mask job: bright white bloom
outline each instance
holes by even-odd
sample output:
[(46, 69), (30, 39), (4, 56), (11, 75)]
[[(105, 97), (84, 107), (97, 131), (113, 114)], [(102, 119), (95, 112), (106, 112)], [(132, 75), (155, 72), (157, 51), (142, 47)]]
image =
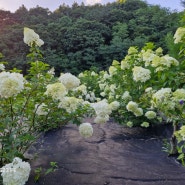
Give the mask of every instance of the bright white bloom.
[(130, 95), (128, 91), (125, 91), (122, 96), (122, 99), (125, 100), (131, 100), (132, 98)]
[(136, 102), (130, 101), (129, 102), (126, 107), (128, 111), (133, 112), (136, 117), (144, 115), (143, 114), (143, 109), (138, 107), (138, 104)]
[(36, 113), (36, 114), (40, 116), (43, 115), (47, 115), (48, 114), (48, 110), (46, 105), (47, 104), (43, 103), (39, 105), (37, 104), (35, 105)]
[(25, 185), (26, 181), (28, 180), (29, 176), (31, 170), (30, 165), (28, 162), (23, 162), (21, 158), (15, 157), (17, 158), (14, 158), (12, 163), (7, 164), (1, 168), (2, 173), (1, 175), (3, 178), (3, 184), (6, 185)]
[(98, 74), (93, 71), (91, 72), (91, 76), (97, 76)]
[(143, 114), (143, 109), (141, 108), (137, 108), (139, 109), (135, 109), (133, 112), (136, 117), (142, 116)]
[(150, 70), (143, 68), (139, 66), (134, 66), (133, 70), (132, 68), (133, 72), (133, 77), (134, 81), (139, 82), (137, 81), (144, 82), (145, 82), (150, 79), (151, 76), (149, 75), (151, 74)]
[(46, 89), (47, 87), (47, 89), (45, 93), (45, 95), (51, 96), (54, 100), (61, 100), (67, 93), (67, 91), (65, 87), (62, 83), (56, 83), (52, 84), (47, 85)]
[(101, 116), (103, 115), (99, 116), (97, 116), (94, 120), (94, 122), (98, 124), (102, 124), (106, 123), (109, 119), (109, 115), (106, 114), (106, 115)]
[(64, 73), (66, 74), (61, 74), (60, 78), (59, 76), (59, 81), (64, 84), (65, 87), (69, 90), (73, 89), (79, 86), (80, 84), (80, 80), (75, 76), (70, 73)]
[(147, 127), (145, 128), (149, 127), (149, 123), (148, 122), (144, 122), (140, 125), (143, 127)]
[(185, 100), (185, 89), (177, 89), (174, 93), (173, 91), (173, 96), (175, 100), (180, 101), (181, 100)]
[(110, 66), (109, 69), (109, 73), (111, 76), (115, 74), (116, 74), (117, 68), (113, 66)]
[(112, 110), (117, 110), (119, 108), (120, 104), (118, 101), (114, 101), (110, 103), (110, 104)]
[(59, 108), (63, 108), (64, 109), (69, 113), (75, 112), (80, 105), (81, 105), (83, 101), (84, 100), (73, 97), (64, 97), (61, 101), (58, 106)]
[(94, 108), (95, 111), (97, 115), (104, 115), (108, 114), (108, 115), (112, 113), (112, 111), (111, 107), (107, 102), (105, 99), (96, 103), (92, 103), (91, 105), (93, 109)]
[(138, 104), (136, 102), (130, 101), (129, 101), (126, 107), (128, 111), (134, 112), (137, 108), (138, 110)]
[(80, 135), (86, 138), (91, 137), (93, 134), (93, 128), (91, 124), (89, 123), (82, 123), (81, 125), (80, 123), (79, 130)]
[(149, 87), (145, 89), (146, 94), (147, 93), (152, 92), (153, 88), (152, 90), (152, 87)]
[(174, 41), (175, 45), (176, 44), (180, 42), (183, 42), (185, 38), (185, 28), (183, 27), (179, 27), (176, 31), (174, 37), (175, 40)]
[(84, 77), (85, 76), (84, 73), (81, 73), (77, 76), (80, 78)]
[(152, 119), (156, 118), (156, 113), (153, 111), (147, 111), (145, 114), (145, 115), (148, 119)]
[(170, 55), (166, 55), (162, 57), (161, 56), (160, 65), (162, 65), (167, 67), (171, 67), (172, 65), (177, 66), (179, 65), (179, 63), (175, 58), (168, 56)]
[(121, 69), (123, 70), (131, 68), (130, 67), (130, 65), (127, 60), (122, 60), (121, 63)]
[(104, 82), (103, 84), (101, 83), (99, 84), (100, 90), (103, 90), (105, 88), (106, 84)]
[(107, 96), (106, 95), (106, 93), (104, 92), (102, 92), (99, 94), (103, 97)]
[(87, 93), (87, 87), (83, 84), (74, 89), (74, 91), (77, 91), (78, 93), (78, 91), (82, 93), (84, 95), (88, 94)]
[(55, 68), (53, 67), (48, 71), (48, 75), (49, 74), (54, 77), (55, 73)]
[(0, 70), (3, 71), (5, 70), (5, 68), (4, 64), (0, 64)]
[(96, 122), (94, 123), (105, 123), (107, 120), (108, 122), (109, 116), (112, 112), (112, 108), (107, 102), (107, 100), (103, 99), (105, 100), (100, 101), (96, 103), (92, 103), (91, 106), (95, 111), (97, 117), (96, 117), (94, 121)]
[(110, 75), (106, 73), (103, 75), (103, 79), (105, 80), (110, 78)]
[(160, 103), (162, 103), (162, 101), (166, 98), (171, 96), (171, 88), (163, 88), (159, 90), (155, 93), (154, 93), (152, 98), (156, 101)]
[(40, 47), (40, 46), (44, 44), (43, 40), (40, 39), (38, 34), (34, 32), (35, 31), (29, 28), (25, 27), (24, 30), (24, 41), (28, 46), (32, 47), (33, 44), (35, 44)]
[(143, 51), (142, 56), (143, 61), (145, 62), (145, 66), (149, 66), (150, 64), (150, 63), (156, 55), (154, 53), (151, 49), (146, 50), (148, 51)]
[(24, 89), (24, 86), (25, 80), (22, 74), (18, 73), (2, 72), (0, 74), (0, 97), (4, 98), (8, 98), (18, 94), (19, 93)]

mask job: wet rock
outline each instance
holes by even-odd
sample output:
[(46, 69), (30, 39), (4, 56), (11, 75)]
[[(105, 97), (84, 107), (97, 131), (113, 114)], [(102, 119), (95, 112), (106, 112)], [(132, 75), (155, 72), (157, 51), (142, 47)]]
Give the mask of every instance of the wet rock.
[(70, 124), (61, 129), (50, 131), (38, 140), (38, 143), (31, 148), (29, 153), (38, 152), (38, 156), (35, 160), (31, 161), (32, 171), (39, 166), (45, 169), (49, 168), (49, 162), (57, 162), (58, 168), (55, 172), (41, 177), (37, 183), (34, 183), (34, 174), (32, 173), (27, 184), (28, 185), (108, 185), (185, 185), (185, 168), (176, 162), (174, 158), (169, 158), (166, 153), (162, 151), (163, 144), (162, 139), (171, 135), (172, 130), (170, 126), (160, 126), (156, 128), (145, 129), (139, 128), (126, 128), (110, 121), (109, 123), (103, 125), (93, 124), (94, 132), (92, 138), (85, 139), (79, 135), (77, 126)]

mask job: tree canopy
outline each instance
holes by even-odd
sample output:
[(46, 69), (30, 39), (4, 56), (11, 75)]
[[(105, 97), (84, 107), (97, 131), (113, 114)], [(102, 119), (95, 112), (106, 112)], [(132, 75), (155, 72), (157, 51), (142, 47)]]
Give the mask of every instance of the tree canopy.
[(55, 68), (57, 73), (70, 71), (69, 72), (76, 74), (86, 69), (95, 68), (100, 71), (110, 65), (113, 59), (120, 60), (126, 55), (127, 51), (130, 46), (136, 46), (140, 48), (147, 42), (154, 42), (155, 46), (160, 46), (164, 48), (164, 52), (167, 52), (170, 44), (166, 44), (166, 35), (173, 34), (180, 23), (179, 22), (182, 13), (176, 12), (172, 12), (168, 9), (157, 6), (149, 5), (145, 2), (141, 0), (128, 0), (124, 3), (109, 3), (105, 5), (97, 4), (90, 6), (86, 6), (82, 3), (81, 5), (75, 3), (70, 7), (64, 4), (60, 5), (56, 10), (52, 12), (47, 9), (38, 6), (29, 10), (23, 5), (13, 13), (8, 11), (0, 10), (0, 51), (6, 57), (3, 59), (9, 61), (9, 67), (16, 67), (26, 72), (27, 65), (26, 60), (26, 53), (28, 49), (23, 42), (23, 27), (26, 26), (33, 29), (38, 33), (45, 43), (42, 49), (45, 57), (45, 61)]

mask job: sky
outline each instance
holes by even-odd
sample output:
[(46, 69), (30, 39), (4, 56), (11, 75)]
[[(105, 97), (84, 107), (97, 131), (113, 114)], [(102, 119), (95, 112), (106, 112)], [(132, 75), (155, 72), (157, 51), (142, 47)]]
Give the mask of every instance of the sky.
[[(115, 0), (0, 0), (0, 9), (4, 10), (8, 10), (12, 12), (15, 12), (19, 7), (23, 5), (28, 9), (36, 7), (37, 5), (44, 8), (48, 8), (51, 11), (53, 11), (57, 9), (60, 5), (64, 3), (71, 6), (74, 2), (76, 2), (80, 5), (82, 1), (83, 3), (84, 1), (85, 5), (91, 5), (97, 3), (105, 4), (109, 2), (111, 3), (117, 1)], [(162, 7), (170, 8), (172, 10), (182, 11), (183, 9), (183, 8), (180, 3), (180, 0), (142, 0), (149, 4), (154, 5), (159, 5)]]

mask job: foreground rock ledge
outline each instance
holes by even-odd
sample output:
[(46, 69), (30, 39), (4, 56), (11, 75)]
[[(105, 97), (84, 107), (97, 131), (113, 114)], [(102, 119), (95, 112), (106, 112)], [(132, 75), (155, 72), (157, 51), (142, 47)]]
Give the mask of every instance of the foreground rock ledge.
[(70, 124), (61, 129), (48, 132), (34, 145), (29, 153), (38, 152), (38, 157), (31, 162), (32, 170), (38, 167), (48, 168), (50, 162), (57, 162), (59, 168), (55, 172), (40, 178), (39, 182), (34, 183), (34, 175), (32, 173), (26, 185), (185, 185), (185, 167), (183, 167), (179, 164), (173, 158), (169, 158), (166, 153), (162, 151), (163, 142), (162, 141), (166, 136), (170, 135), (170, 129), (163, 127), (155, 129), (125, 128), (113, 122), (110, 122), (103, 125), (93, 124), (94, 132), (93, 137), (86, 139), (82, 138), (79, 134), (77, 126)]

